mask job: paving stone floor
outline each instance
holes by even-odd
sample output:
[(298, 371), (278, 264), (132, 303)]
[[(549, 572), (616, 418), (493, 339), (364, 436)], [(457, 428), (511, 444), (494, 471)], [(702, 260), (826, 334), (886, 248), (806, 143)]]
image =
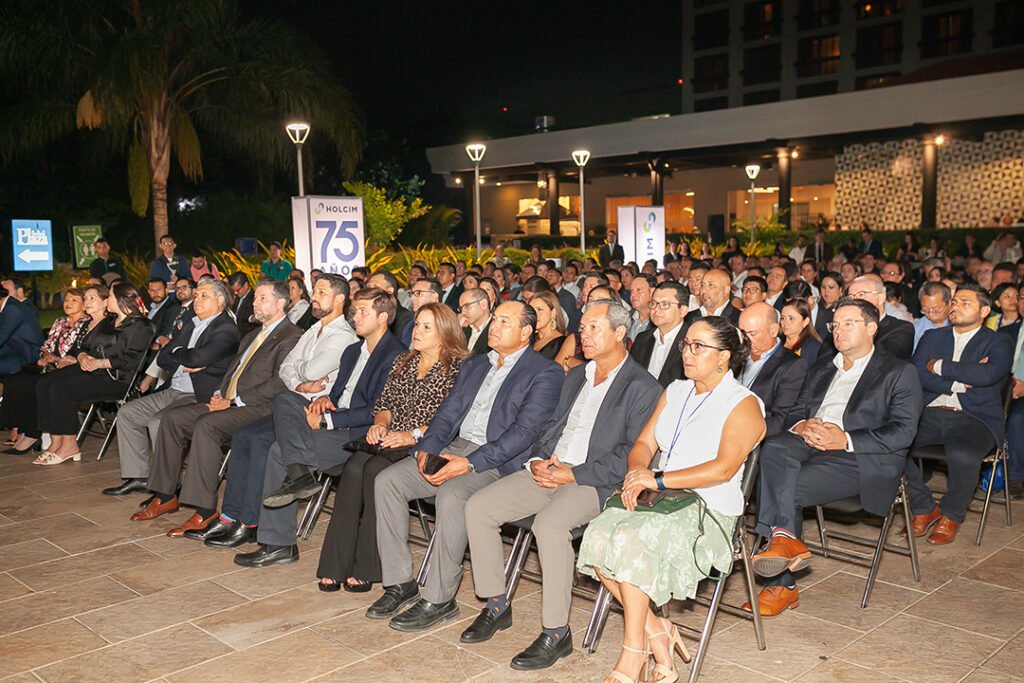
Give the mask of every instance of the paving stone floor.
[[(507, 661), (537, 635), (540, 613), (540, 586), (524, 581), (515, 601), (515, 626), (482, 646), (460, 646), (459, 635), (479, 610), (468, 571), (459, 594), (461, 617), (423, 634), (403, 634), (363, 617), (364, 608), (380, 594), (319, 593), (315, 585), (316, 557), (327, 523), (322, 520), (310, 541), (301, 543), (299, 563), (260, 570), (242, 569), (232, 563), (233, 551), (214, 551), (188, 540), (163, 536), (192, 512), (183, 510), (151, 522), (128, 521), (141, 496), (113, 500), (98, 491), (118, 481), (116, 448), (101, 462), (95, 462), (96, 438), (86, 441), (86, 460), (50, 468), (33, 466), (27, 458), (0, 456), (0, 677), (5, 681), (87, 682), (324, 681), (599, 681), (615, 661), (621, 636), (621, 616), (612, 613), (598, 653), (589, 656), (579, 648), (592, 603), (576, 598), (571, 621), (578, 650), (548, 671), (532, 674), (511, 671)], [(955, 544), (940, 548), (921, 543), (923, 581), (915, 584), (906, 558), (886, 556), (869, 609), (858, 608), (866, 569), (819, 557), (803, 580), (800, 607), (766, 623), (768, 650), (757, 651), (750, 623), (724, 614), (719, 619), (702, 675), (702, 681), (972, 682), (1024, 681), (1024, 505), (1016, 504), (1017, 525), (1008, 528), (1000, 510), (990, 520), (982, 547), (972, 544), (980, 515), (972, 514)], [(684, 607), (674, 614), (683, 623), (698, 623), (703, 609)], [(726, 596), (737, 604), (743, 601), (741, 576), (734, 577)], [(863, 521), (849, 526), (871, 531)]]

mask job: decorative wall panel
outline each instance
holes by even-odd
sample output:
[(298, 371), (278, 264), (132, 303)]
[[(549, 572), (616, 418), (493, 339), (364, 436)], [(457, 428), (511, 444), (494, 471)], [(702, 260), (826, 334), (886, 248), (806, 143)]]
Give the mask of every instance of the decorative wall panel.
[(921, 144), (914, 139), (881, 143), (857, 144), (847, 146), (836, 158), (836, 220), (842, 228), (851, 229), (866, 224), (874, 230), (895, 230), (916, 228), (920, 223), (922, 175), (922, 159)]
[(938, 163), (938, 199), (937, 220), (939, 227), (961, 227), (985, 225), (994, 218), (1001, 219), (1009, 214), (1015, 221), (1024, 215), (1024, 132), (1017, 129), (986, 133), (981, 141), (961, 140), (954, 137), (945, 145), (939, 148)]

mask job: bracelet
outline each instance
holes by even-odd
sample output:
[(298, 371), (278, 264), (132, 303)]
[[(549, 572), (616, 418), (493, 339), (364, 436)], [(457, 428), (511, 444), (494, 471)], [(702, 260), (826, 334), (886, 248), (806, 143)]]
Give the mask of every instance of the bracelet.
[(657, 486), (659, 491), (664, 491), (665, 487), (663, 477), (664, 473), (660, 471), (655, 473), (655, 482)]

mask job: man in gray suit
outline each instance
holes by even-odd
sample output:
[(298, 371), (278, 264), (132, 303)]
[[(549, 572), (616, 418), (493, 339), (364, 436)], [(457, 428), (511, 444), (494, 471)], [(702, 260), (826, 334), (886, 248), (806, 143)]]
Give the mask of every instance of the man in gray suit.
[(181, 536), (188, 530), (205, 528), (216, 516), (218, 475), (223, 456), (220, 447), (240, 428), (271, 413), (273, 396), (287, 390), (279, 375), (279, 367), (302, 335), (302, 330), (286, 319), (285, 310), (289, 297), (286, 283), (273, 280), (261, 280), (257, 286), (253, 303), (253, 315), (261, 326), (248, 334), (239, 345), (239, 351), (225, 373), (219, 389), (208, 402), (170, 408), (163, 415), (150, 468), (149, 487), (154, 496), (145, 508), (130, 518), (136, 521), (149, 520), (179, 509), (179, 500), (175, 492), (182, 467), (186, 444), (191, 441), (188, 451), (189, 466), (183, 477), (181, 501), (196, 508), (197, 512), (182, 526), (170, 531), (168, 535)]
[(579, 324), (583, 350), (590, 363), (572, 369), (563, 386), (559, 404), (534, 447), (526, 468), (490, 484), (473, 495), (466, 504), (466, 520), (476, 593), (489, 601), (475, 621), (462, 633), (461, 642), (476, 643), (490, 639), (496, 631), (512, 626), (512, 609), (505, 597), (502, 543), (500, 533), (502, 524), (535, 515), (532, 527), (543, 563), (542, 634), (510, 663), (515, 670), (545, 669), (573, 650), (569, 622), (574, 560), (570, 531), (597, 516), (613, 487), (621, 483), (627, 468), (627, 454), (646, 424), (662, 391), (652, 375), (626, 353), (625, 344), (631, 321), (630, 311), (623, 304), (609, 300), (591, 301)]

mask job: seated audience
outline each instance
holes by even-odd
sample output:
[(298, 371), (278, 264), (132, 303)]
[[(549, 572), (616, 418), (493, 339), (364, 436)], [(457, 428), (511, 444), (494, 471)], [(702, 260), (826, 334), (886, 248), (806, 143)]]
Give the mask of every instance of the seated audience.
[(741, 299), (745, 308), (755, 305), (757, 303), (765, 302), (767, 295), (767, 284), (765, 279), (758, 275), (753, 275), (748, 273), (741, 288)]
[[(912, 324), (885, 313), (885, 292), (884, 283), (878, 275), (870, 274), (856, 278), (849, 286), (849, 297), (867, 301), (876, 307), (880, 317), (872, 344), (887, 354), (903, 360), (909, 361), (913, 353), (914, 328)], [(818, 357), (832, 357), (838, 352), (834, 344), (835, 335), (824, 339)]]
[[(583, 353), (579, 330), (574, 333), (566, 335), (560, 349), (554, 359), (563, 369), (566, 374), (573, 368), (584, 364), (586, 359)], [(587, 289), (587, 301), (595, 301), (599, 299), (609, 299), (614, 301), (621, 302), (621, 298), (607, 285), (598, 285)], [(585, 312), (586, 306), (586, 301), (580, 313)]]
[(781, 335), (786, 348), (805, 360), (808, 367), (814, 364), (821, 345), (821, 340), (811, 321), (811, 311), (804, 299), (792, 298), (787, 301), (781, 312), (780, 319)]
[(29, 303), (20, 301), (5, 288), (0, 290), (0, 383), (8, 376), (16, 374), (21, 371), (22, 366), (36, 361), (43, 338), (38, 319), (38, 313)]
[(227, 283), (235, 299), (232, 305), (231, 311), (242, 337), (261, 325), (253, 319), (254, 292), (245, 273), (237, 272), (228, 277)]
[[(147, 291), (150, 301), (150, 307), (146, 316), (153, 324), (157, 337), (169, 337), (172, 325), (179, 313), (181, 306), (177, 299), (169, 295), (167, 282), (159, 278), (152, 278), (148, 284)], [(177, 283), (177, 277), (172, 281)]]
[[(397, 279), (390, 271), (380, 269), (374, 273), (367, 282), (367, 286), (381, 289), (392, 296), (396, 296), (400, 289)], [(397, 338), (401, 337), (404, 329), (414, 318), (413, 311), (402, 305), (396, 305), (395, 317), (389, 328), (390, 333)]]
[[(652, 654), (656, 660), (655, 674), (666, 680), (676, 680), (673, 651), (677, 649), (687, 662), (690, 658), (675, 626), (651, 610), (651, 602), (660, 607), (672, 599), (693, 599), (699, 582), (715, 571), (729, 573), (733, 559), (732, 532), (736, 517), (743, 513), (742, 474), (747, 456), (764, 436), (765, 424), (760, 400), (735, 379), (747, 359), (747, 345), (740, 332), (722, 317), (708, 316), (691, 325), (683, 341), (686, 380), (673, 382), (662, 395), (628, 457), (628, 472), (622, 485), (622, 507), (608, 507), (588, 525), (580, 550), (576, 568), (600, 581), (623, 607), (625, 624), (622, 650), (609, 681), (636, 681)], [(637, 501), (642, 492), (693, 488), (701, 500), (669, 514), (640, 510)], [(660, 461), (653, 462), (660, 449)]]
[(632, 308), (632, 319), (628, 336), (627, 346), (632, 344), (638, 335), (650, 326), (650, 300), (657, 283), (656, 279), (649, 274), (639, 273), (633, 279), (630, 285), (630, 304)]
[(533, 349), (549, 360), (554, 360), (566, 338), (567, 330), (561, 304), (559, 299), (553, 292), (540, 292), (532, 296), (530, 304), (536, 310), (537, 320), (537, 337), (533, 344)]
[(1018, 310), (1018, 290), (1016, 285), (1011, 283), (1004, 283), (996, 286), (991, 293), (992, 311), (985, 321), (985, 325), (988, 329), (997, 330), (1007, 326), (1018, 326), (1020, 322), (1020, 316)]
[(913, 358), (924, 394), (925, 407), (921, 415), (913, 448), (942, 444), (948, 469), (948, 490), (937, 506), (916, 462), (911, 460), (907, 464), (908, 496), (913, 514), (913, 534), (919, 537), (927, 535), (930, 544), (947, 544), (954, 540), (978, 484), (981, 459), (1004, 440), (1005, 430), (1002, 392), (1012, 367), (1015, 341), (986, 327), (982, 324), (991, 309), (991, 300), (987, 292), (975, 284), (965, 284), (959, 288), (950, 303), (949, 327), (928, 331), (923, 335)]
[(848, 298), (840, 300), (830, 327), (838, 353), (830, 361), (820, 360), (810, 370), (796, 403), (783, 424), (784, 431), (766, 440), (760, 455), (760, 485), (758, 495), (757, 533), (770, 539), (766, 548), (752, 558), (755, 573), (771, 580), (758, 599), (761, 616), (775, 616), (798, 605), (799, 596), (794, 573), (810, 562), (811, 554), (802, 542), (803, 508), (858, 496), (863, 509), (878, 516), (888, 515), (900, 482), (922, 407), (920, 386), (914, 367), (873, 344), (879, 328), (877, 306), (865, 300)]
[(574, 554), (570, 532), (598, 515), (606, 498), (625, 475), (627, 454), (648, 420), (662, 389), (646, 370), (629, 357), (624, 346), (631, 318), (628, 307), (613, 301), (591, 301), (581, 320), (582, 346), (589, 363), (571, 370), (563, 386), (559, 403), (532, 450), (526, 468), (502, 478), (473, 494), (466, 506), (466, 522), (471, 555), (475, 592), (488, 601), (478, 617), (460, 636), (463, 643), (479, 643), (490, 639), (497, 630), (508, 628), (512, 622), (512, 609), (505, 597), (504, 559), (500, 531), (501, 525), (536, 514), (532, 528), (540, 550), (543, 584), (542, 633), (526, 650), (512, 658), (512, 669), (531, 670), (546, 668), (573, 651), (569, 620), (574, 568)]
[(485, 354), (490, 350), (488, 343), (488, 330), (490, 323), (490, 313), (489, 300), (484, 290), (478, 288), (465, 289), (460, 296), (458, 311), (458, 321), (462, 326), (463, 331), (470, 353), (477, 354)]
[[(466, 359), (453, 388), (430, 423), (425, 437), (417, 446), (416, 460), (404, 460), (379, 473), (375, 483), (378, 543), (383, 569), (384, 594), (366, 611), (369, 618), (391, 618), (390, 627), (402, 631), (421, 631), (459, 614), (455, 597), (462, 575), (462, 559), (467, 546), (465, 503), (472, 494), (495, 481), (522, 468), (542, 428), (556, 408), (564, 376), (557, 365), (537, 354), (530, 346), (536, 329), (536, 313), (527, 303), (507, 302), (496, 309), (489, 332), (491, 353)], [(435, 495), (436, 519), (433, 535), (433, 554), (422, 597), (411, 571), (412, 558), (408, 546), (409, 524), (408, 501)], [(424, 471), (432, 455), (447, 461), (439, 470)]]
[[(630, 355), (656, 378), (663, 387), (667, 387), (672, 382), (683, 377), (683, 369), (679, 341), (683, 338), (684, 318), (687, 314), (686, 305), (686, 290), (680, 283), (668, 282), (657, 286), (652, 294), (649, 306), (651, 310), (650, 319), (653, 326), (638, 335), (630, 350)], [(707, 276), (711, 271), (704, 271), (701, 275), (701, 279)]]
[(718, 316), (726, 318), (734, 326), (738, 321), (740, 312), (731, 304), (731, 279), (727, 273), (719, 269), (712, 269), (705, 273), (701, 281), (699, 294), (700, 306), (686, 314), (684, 320), (684, 330), (698, 320), (708, 316)]
[[(418, 312), (419, 308), (428, 303), (441, 303), (442, 288), (438, 281), (427, 277), (420, 277), (410, 288), (409, 292), (413, 315)], [(403, 328), (399, 337), (400, 342), (406, 349), (410, 347), (414, 321), (411, 317)]]
[(944, 283), (928, 281), (922, 286), (919, 293), (920, 305), (922, 317), (914, 321), (914, 348), (916, 349), (923, 334), (930, 330), (945, 327), (948, 323), (948, 318), (950, 307), (951, 291)]
[(299, 278), (288, 277), (287, 282), (289, 294), (289, 304), (287, 313), (287, 317), (289, 321), (298, 326), (304, 331), (308, 330), (308, 326), (304, 328), (299, 324), (310, 308), (310, 298), (309, 293), (303, 280)]
[(780, 336), (779, 312), (773, 307), (763, 302), (753, 304), (744, 310), (740, 317), (739, 326), (750, 346), (750, 357), (737, 379), (762, 400), (767, 428), (766, 437), (781, 432), (784, 420), (797, 398), (810, 363), (784, 346)]

